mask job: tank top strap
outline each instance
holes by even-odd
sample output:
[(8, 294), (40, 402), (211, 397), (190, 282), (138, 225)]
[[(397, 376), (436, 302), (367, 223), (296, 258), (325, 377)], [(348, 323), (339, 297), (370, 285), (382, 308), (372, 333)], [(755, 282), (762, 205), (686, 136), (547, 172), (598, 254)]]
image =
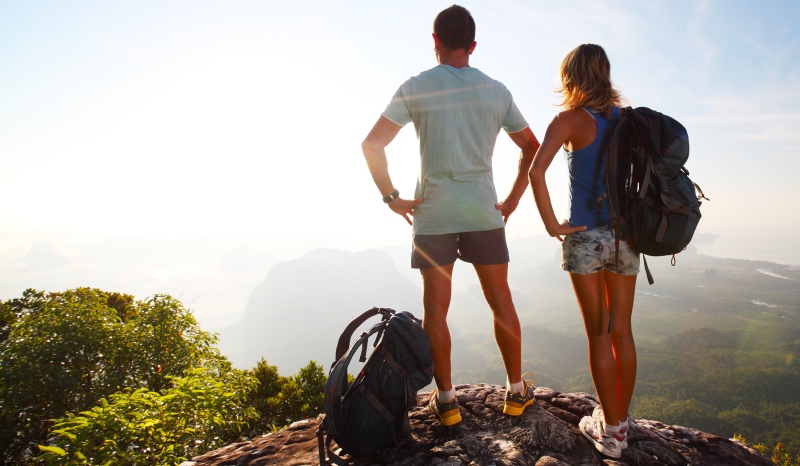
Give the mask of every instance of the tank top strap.
[(616, 120), (619, 116), (619, 107), (616, 106), (612, 106), (612, 110), (610, 118), (607, 118), (603, 115), (593, 108), (587, 107), (582, 107), (582, 109), (588, 113), (596, 121), (598, 121), (598, 117), (600, 117), (604, 120)]

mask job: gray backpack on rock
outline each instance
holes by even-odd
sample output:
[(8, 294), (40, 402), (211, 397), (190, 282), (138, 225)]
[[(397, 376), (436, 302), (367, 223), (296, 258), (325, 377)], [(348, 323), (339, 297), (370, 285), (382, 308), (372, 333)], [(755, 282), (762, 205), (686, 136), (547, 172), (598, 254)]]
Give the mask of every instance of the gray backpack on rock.
[[(325, 385), (325, 416), (317, 432), (320, 461), (321, 466), (331, 465), (346, 466), (347, 462), (331, 450), (332, 440), (342, 449), (341, 453), (356, 457), (368, 456), (383, 448), (405, 443), (409, 433), (408, 410), (416, 406), (417, 391), (431, 383), (433, 375), (433, 362), (430, 352), (430, 341), (419, 320), (407, 312), (399, 312), (386, 308), (372, 308), (351, 322), (341, 335), (337, 346), (336, 357)], [(360, 352), (360, 361), (365, 363), (352, 385), (348, 385), (348, 367), (353, 356)], [(350, 347), (350, 340), (354, 331), (370, 318), (379, 315), (383, 318), (364, 333)], [(372, 352), (367, 359), (369, 339), (373, 337)]]

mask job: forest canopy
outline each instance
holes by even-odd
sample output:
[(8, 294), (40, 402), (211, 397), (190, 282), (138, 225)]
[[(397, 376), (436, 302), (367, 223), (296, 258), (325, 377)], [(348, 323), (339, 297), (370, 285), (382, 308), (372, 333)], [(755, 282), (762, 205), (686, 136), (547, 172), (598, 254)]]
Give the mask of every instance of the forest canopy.
[[(250, 370), (236, 370), (217, 348), (217, 336), (202, 330), (189, 309), (168, 294), (137, 301), (133, 296), (90, 288), (80, 288), (61, 292), (25, 291), (21, 297), (0, 303), (0, 465), (43, 463), (56, 465), (115, 464), (175, 464), (227, 444), (278, 430), (294, 421), (316, 416), (323, 411), (324, 368), (312, 360), (294, 376), (283, 376), (263, 358)], [(753, 325), (747, 333), (691, 329), (658, 341), (639, 344), (639, 375), (631, 413), (637, 418), (655, 419), (670, 424), (689, 426), (727, 437), (738, 435), (773, 452), (780, 464), (798, 464), (800, 409), (800, 342), (786, 326)], [(587, 367), (584, 339), (527, 326), (523, 332), (525, 366), (533, 368), (538, 384), (564, 391), (593, 391)], [(470, 370), (457, 369), (453, 372), (460, 383), (502, 382), (504, 375), (490, 335), (483, 340), (472, 335), (469, 346), (459, 339), (454, 340), (454, 362), (458, 368), (466, 361)]]
[(28, 464), (36, 458), (57, 464), (176, 464), (192, 456), (234, 441), (280, 428), (293, 421), (320, 413), (325, 375), (322, 367), (312, 361), (294, 377), (283, 377), (264, 359), (251, 371), (235, 370), (217, 348), (217, 336), (202, 330), (191, 312), (170, 295), (158, 295), (137, 302), (133, 296), (90, 288), (80, 288), (61, 292), (25, 291), (21, 297), (0, 303), (0, 464)]

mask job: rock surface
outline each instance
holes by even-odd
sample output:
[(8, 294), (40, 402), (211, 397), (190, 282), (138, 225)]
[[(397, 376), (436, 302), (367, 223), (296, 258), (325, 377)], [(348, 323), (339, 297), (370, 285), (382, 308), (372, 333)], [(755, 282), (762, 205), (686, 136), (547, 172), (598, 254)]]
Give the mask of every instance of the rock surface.
[[(427, 406), (429, 392), (418, 395), (419, 406), (410, 412), (411, 438), (408, 445), (384, 449), (372, 457), (350, 460), (354, 466), (381, 465), (401, 466), (424, 465), (455, 466), (463, 465), (498, 466), (663, 466), (773, 465), (748, 446), (686, 427), (668, 426), (656, 421), (640, 420), (629, 429), (628, 440), (629, 446), (617, 460), (601, 455), (576, 427), (581, 417), (590, 414), (597, 402), (594, 396), (584, 393), (565, 394), (546, 388), (536, 388), (537, 401), (518, 417), (502, 415), (504, 386), (481, 384), (456, 386), (463, 422), (449, 428), (441, 425)], [(319, 464), (316, 433), (320, 418), (296, 422), (284, 430), (241, 443), (230, 445), (194, 458), (181, 466), (245, 466), (268, 465), (301, 466)]]

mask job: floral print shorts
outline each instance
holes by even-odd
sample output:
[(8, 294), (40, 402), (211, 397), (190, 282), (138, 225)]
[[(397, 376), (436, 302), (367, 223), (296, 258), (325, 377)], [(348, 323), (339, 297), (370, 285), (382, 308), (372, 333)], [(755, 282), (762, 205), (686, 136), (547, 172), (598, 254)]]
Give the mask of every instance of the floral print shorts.
[(619, 240), (619, 255), (617, 259), (615, 252), (615, 241), (612, 227), (599, 227), (594, 229), (570, 234), (565, 237), (562, 244), (562, 255), (561, 268), (571, 273), (583, 275), (599, 272), (604, 270), (623, 275), (637, 275), (639, 271), (640, 257), (639, 253), (631, 249), (627, 242), (623, 240)]

